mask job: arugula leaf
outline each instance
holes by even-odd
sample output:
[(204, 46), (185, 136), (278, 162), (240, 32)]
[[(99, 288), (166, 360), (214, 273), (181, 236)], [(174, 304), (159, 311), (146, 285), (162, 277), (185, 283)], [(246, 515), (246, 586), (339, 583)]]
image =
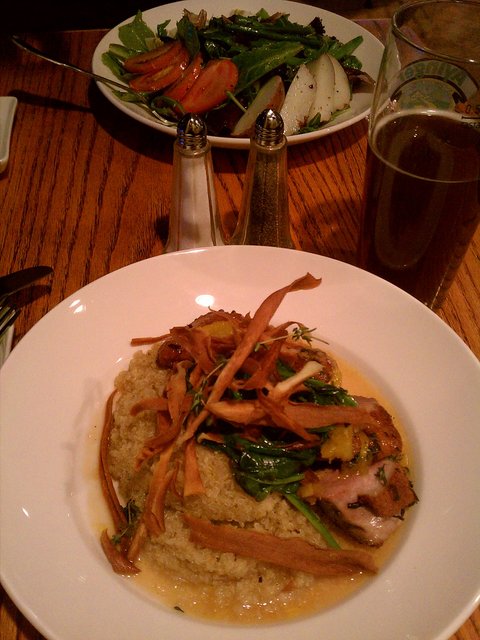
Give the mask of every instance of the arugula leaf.
[(125, 81), (125, 76), (128, 75), (124, 69), (122, 64), (118, 57), (110, 51), (102, 53), (102, 61), (112, 72), (118, 79)]
[(177, 35), (184, 43), (192, 59), (200, 50), (200, 41), (197, 29), (189, 18), (185, 14), (181, 20), (177, 22)]
[(156, 29), (158, 38), (163, 39), (161, 40), (168, 38), (169, 36), (167, 30), (168, 25), (170, 24), (171, 20), (168, 19), (163, 22), (158, 24)]
[(141, 11), (138, 11), (133, 20), (128, 24), (120, 26), (118, 30), (120, 40), (127, 48), (136, 52), (147, 52), (150, 48), (147, 44), (147, 39), (155, 39), (155, 34), (143, 20)]

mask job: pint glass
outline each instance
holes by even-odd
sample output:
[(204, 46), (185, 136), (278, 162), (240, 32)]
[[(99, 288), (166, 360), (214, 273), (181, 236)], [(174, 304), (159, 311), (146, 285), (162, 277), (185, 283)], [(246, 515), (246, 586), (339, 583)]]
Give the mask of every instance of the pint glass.
[(359, 252), (359, 265), (403, 288), (431, 308), (439, 307), (454, 277), (476, 229), (480, 213), (480, 2), (472, 0), (423, 0), (403, 6), (394, 14), (374, 95), (369, 124), (367, 162)]

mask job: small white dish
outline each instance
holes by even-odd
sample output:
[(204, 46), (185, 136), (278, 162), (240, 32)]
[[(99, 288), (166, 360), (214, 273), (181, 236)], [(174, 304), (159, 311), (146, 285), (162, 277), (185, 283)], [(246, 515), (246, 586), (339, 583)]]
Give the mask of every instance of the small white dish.
[[(202, 9), (206, 11), (209, 18), (221, 15), (230, 15), (240, 9), (248, 14), (253, 14), (264, 8), (270, 15), (280, 11), (289, 15), (291, 20), (300, 24), (306, 25), (319, 16), (324, 24), (326, 34), (343, 42), (347, 42), (357, 36), (363, 36), (363, 42), (354, 53), (362, 63), (362, 69), (375, 79), (378, 74), (384, 48), (380, 41), (360, 25), (341, 16), (314, 6), (286, 0), (243, 0), (240, 4), (235, 0), (223, 0), (219, 6), (214, 0), (181, 0), (147, 10), (142, 13), (143, 20), (155, 31), (158, 24), (169, 21), (169, 29), (175, 30), (176, 22), (181, 19), (185, 9), (198, 14)], [(350, 109), (327, 125), (316, 131), (288, 136), (287, 140), (289, 145), (297, 144), (313, 141), (350, 126), (366, 117), (369, 113), (373, 94), (370, 88), (354, 92)], [(103, 84), (97, 83), (100, 90), (113, 105), (130, 117), (148, 126), (172, 136), (176, 136), (176, 127), (170, 127), (163, 124), (137, 105), (123, 101), (115, 96), (111, 89)], [(92, 68), (95, 73), (111, 79), (118, 80), (102, 60), (102, 54), (107, 52), (110, 44), (119, 43), (118, 25), (106, 34), (99, 43), (93, 55)], [(246, 138), (238, 138), (215, 136), (208, 136), (212, 146), (233, 149), (249, 149), (250, 140)], [(130, 23), (134, 17), (130, 17), (120, 24)]]
[(15, 113), (18, 102), (17, 98), (10, 96), (0, 96), (0, 174), (5, 170), (8, 163), (10, 146), (11, 135)]

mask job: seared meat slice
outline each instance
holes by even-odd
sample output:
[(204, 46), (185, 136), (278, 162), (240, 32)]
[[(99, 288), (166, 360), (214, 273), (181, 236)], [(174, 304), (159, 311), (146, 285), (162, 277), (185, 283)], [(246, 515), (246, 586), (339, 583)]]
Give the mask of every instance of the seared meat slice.
[(338, 526), (360, 542), (374, 546), (381, 546), (401, 523), (404, 510), (415, 503), (417, 499), (404, 470), (399, 464), (388, 458), (371, 465), (366, 473), (359, 473), (349, 476), (342, 475), (338, 472), (329, 470), (317, 472), (315, 481), (310, 477), (300, 495), (309, 500), (316, 498), (319, 506)]
[(396, 428), (390, 415), (378, 402), (376, 399), (359, 396), (354, 396), (359, 408), (365, 410), (370, 416), (372, 420), (369, 420), (362, 429), (369, 437), (372, 443), (373, 457), (375, 461), (380, 460), (388, 456), (393, 456), (402, 452), (402, 440), (400, 434)]
[[(391, 472), (389, 467), (389, 477), (384, 476), (384, 471), (385, 467), (379, 466), (377, 473), (382, 481), (383, 486), (383, 490), (378, 493), (368, 494), (363, 494), (358, 496), (359, 503), (366, 507), (376, 515), (386, 517), (393, 517), (402, 518), (405, 510), (417, 502), (417, 497), (413, 489), (411, 482), (408, 477), (406, 469), (396, 464)], [(392, 461), (385, 461), (385, 463)]]

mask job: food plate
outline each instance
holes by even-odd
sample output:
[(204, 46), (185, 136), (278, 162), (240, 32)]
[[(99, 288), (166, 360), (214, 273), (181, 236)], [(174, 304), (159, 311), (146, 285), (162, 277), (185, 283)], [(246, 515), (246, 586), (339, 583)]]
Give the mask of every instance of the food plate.
[[(171, 19), (170, 25), (174, 30), (177, 21), (182, 17), (185, 8), (197, 14), (202, 8), (206, 10), (209, 18), (223, 14), (228, 15), (240, 9), (252, 15), (263, 8), (271, 14), (278, 12), (288, 13), (293, 21), (306, 25), (317, 16), (323, 20), (327, 35), (334, 36), (344, 43), (361, 34), (364, 40), (355, 52), (363, 64), (363, 70), (376, 79), (383, 53), (383, 44), (369, 32), (357, 24), (343, 17), (319, 8), (287, 0), (245, 0), (239, 4), (236, 0), (224, 0), (219, 6), (212, 0), (187, 0), (164, 5), (142, 12), (143, 19), (154, 30), (158, 24)], [(288, 140), (289, 144), (298, 144), (315, 140), (352, 125), (368, 115), (370, 109), (372, 94), (371, 90), (365, 89), (354, 94), (351, 105), (351, 109), (334, 120), (332, 124), (314, 132), (289, 136)], [(164, 125), (137, 105), (125, 102), (116, 97), (106, 85), (98, 83), (99, 89), (113, 105), (136, 120), (172, 136), (176, 136), (176, 128)], [(118, 25), (106, 34), (99, 43), (93, 55), (92, 68), (95, 73), (113, 80), (117, 80), (102, 60), (102, 54), (108, 50), (110, 44), (119, 43)], [(208, 137), (214, 146), (235, 149), (246, 149), (249, 145), (249, 139), (212, 136)], [(120, 24), (132, 22), (131, 17)]]
[[(53, 309), (19, 342), (0, 371), (0, 465), (1, 579), (8, 593), (33, 624), (50, 640), (147, 640), (188, 638), (192, 640), (305, 640), (320, 636), (340, 640), (443, 640), (449, 638), (472, 612), (480, 594), (480, 521), (478, 517), (480, 393), (480, 364), (462, 342), (436, 315), (407, 294), (371, 274), (332, 259), (293, 250), (262, 247), (228, 246), (168, 254), (132, 264), (86, 286)], [(288, 294), (273, 321), (300, 320), (329, 342), (332, 352), (352, 363), (377, 386), (407, 430), (413, 452), (415, 481), (420, 501), (410, 513), (400, 547), (377, 576), (342, 603), (313, 616), (280, 624), (243, 627), (197, 621), (162, 605), (128, 580), (114, 574), (101, 552), (93, 523), (100, 498), (92, 500), (96, 461), (95, 444), (101, 424), (104, 403), (117, 373), (126, 366), (134, 350), (129, 344), (130, 337), (162, 334), (175, 325), (185, 324), (205, 312), (205, 306), (243, 312), (254, 311), (267, 294), (308, 272), (323, 279), (319, 289)]]

